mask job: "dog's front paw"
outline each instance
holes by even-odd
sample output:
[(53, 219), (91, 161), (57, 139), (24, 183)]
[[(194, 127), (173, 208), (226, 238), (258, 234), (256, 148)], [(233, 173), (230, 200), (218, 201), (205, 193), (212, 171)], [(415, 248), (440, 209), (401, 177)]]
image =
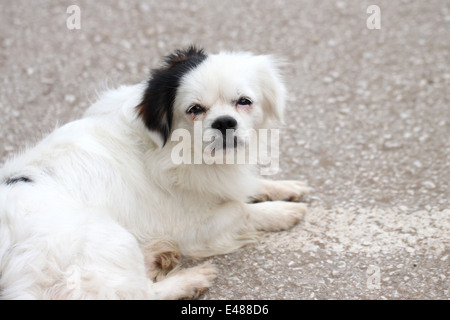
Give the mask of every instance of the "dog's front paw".
[(298, 202), (304, 200), (304, 197), (309, 193), (311, 189), (304, 183), (299, 181), (291, 180), (271, 181), (273, 180), (264, 180), (261, 185), (260, 193), (251, 199), (255, 202), (270, 201), (278, 201), (276, 200), (285, 201)]
[(267, 231), (277, 231), (289, 229), (300, 221), (307, 211), (307, 207), (305, 204), (296, 202), (276, 201), (271, 201), (269, 202), (263, 202), (251, 204), (248, 204), (248, 222), (258, 230)]
[(276, 231), (285, 230), (290, 228), (298, 223), (302, 220), (304, 216), (307, 211), (307, 207), (304, 203), (290, 202), (276, 201), (278, 211), (277, 215), (278, 215), (277, 223), (274, 224), (271, 231)]
[(308, 194), (311, 190), (305, 183), (298, 181), (288, 180), (283, 181), (279, 181), (277, 188), (275, 192), (275, 199), (271, 200), (280, 200), (296, 202), (303, 200), (304, 196)]

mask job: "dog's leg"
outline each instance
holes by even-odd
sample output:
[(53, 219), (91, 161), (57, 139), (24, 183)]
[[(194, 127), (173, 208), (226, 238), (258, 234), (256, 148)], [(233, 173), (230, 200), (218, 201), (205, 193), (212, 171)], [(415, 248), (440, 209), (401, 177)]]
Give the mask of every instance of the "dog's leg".
[(278, 181), (274, 180), (261, 180), (260, 187), (257, 194), (251, 199), (253, 202), (272, 201), (280, 200), (287, 201), (297, 202), (302, 200), (304, 196), (310, 192), (310, 188), (304, 183), (298, 181), (290, 180), (282, 180)]
[(259, 231), (278, 231), (287, 229), (293, 226), (300, 221), (306, 212), (306, 205), (302, 203), (281, 201), (268, 201), (270, 202), (253, 203), (249, 204), (236, 202), (230, 202), (222, 205), (206, 220), (193, 232), (196, 236), (195, 241), (191, 242), (180, 243), (180, 248), (183, 255), (195, 258), (205, 257), (233, 252), (245, 245), (255, 242), (259, 237)]
[(307, 210), (306, 205), (302, 203), (281, 201), (273, 201), (269, 202), (263, 202), (250, 204), (246, 204), (246, 212), (247, 224), (252, 228), (263, 231), (278, 231), (287, 229), (298, 223), (303, 217)]
[(180, 251), (176, 242), (170, 240), (164, 239), (159, 239), (152, 241), (141, 247), (145, 257), (145, 261), (147, 276), (151, 279), (158, 281), (166, 277), (167, 274), (178, 266), (180, 262), (181, 255)]
[(216, 271), (213, 265), (206, 263), (205, 264), (187, 269), (183, 269), (175, 272), (171, 272), (166, 278), (158, 282), (152, 283), (150, 287), (150, 293), (149, 298), (152, 299), (170, 299), (168, 300), (187, 298), (196, 298), (212, 285), (212, 281), (214, 280)]

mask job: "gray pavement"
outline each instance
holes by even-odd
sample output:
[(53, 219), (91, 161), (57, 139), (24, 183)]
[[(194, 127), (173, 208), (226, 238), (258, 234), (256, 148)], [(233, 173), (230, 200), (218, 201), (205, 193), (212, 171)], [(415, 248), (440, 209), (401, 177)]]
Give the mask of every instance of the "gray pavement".
[[(90, 1), (0, 1), (0, 164), (12, 154), (37, 141), (56, 126), (79, 117), (104, 88), (139, 82), (147, 77), (149, 68), (157, 66), (161, 56), (180, 46), (197, 43), (210, 52), (224, 50), (242, 50), (280, 55), (288, 62), (284, 70), (289, 94), (286, 125), (282, 132), (281, 169), (274, 179), (297, 179), (307, 181), (314, 190), (309, 199), (310, 210), (303, 221), (291, 230), (267, 235), (259, 242), (235, 253), (209, 259), (221, 270), (213, 287), (203, 295), (201, 299), (448, 299), (450, 295), (449, 241), (450, 235), (450, 2), (445, 0), (415, 1), (359, 1), (355, 0), (323, 1), (292, 0), (288, 1), (126, 1), (112, 0)], [(68, 30), (66, 8), (74, 3), (81, 8), (81, 30)], [(381, 11), (381, 29), (367, 29), (367, 6), (377, 4)], [(185, 266), (199, 262), (184, 261)]]

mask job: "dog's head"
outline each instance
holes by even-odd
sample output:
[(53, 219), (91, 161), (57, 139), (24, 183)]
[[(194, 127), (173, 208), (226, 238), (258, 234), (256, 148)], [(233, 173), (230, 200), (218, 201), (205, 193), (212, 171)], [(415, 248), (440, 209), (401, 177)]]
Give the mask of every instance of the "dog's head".
[(221, 53), (214, 55), (206, 55), (203, 51), (192, 46), (185, 50), (179, 50), (166, 57), (164, 65), (160, 68), (153, 70), (141, 104), (137, 108), (138, 113), (158, 144), (162, 147), (169, 141), (171, 133), (176, 129), (184, 129), (189, 131), (193, 138), (196, 134), (193, 129), (201, 128), (203, 132), (203, 145), (210, 139), (204, 139), (205, 135), (214, 136), (217, 141), (216, 146), (225, 149), (235, 148), (242, 144), (247, 130), (267, 127), (271, 121), (282, 121), (285, 99), (285, 89), (279, 73), (277, 61), (269, 55), (253, 55), (249, 53)]

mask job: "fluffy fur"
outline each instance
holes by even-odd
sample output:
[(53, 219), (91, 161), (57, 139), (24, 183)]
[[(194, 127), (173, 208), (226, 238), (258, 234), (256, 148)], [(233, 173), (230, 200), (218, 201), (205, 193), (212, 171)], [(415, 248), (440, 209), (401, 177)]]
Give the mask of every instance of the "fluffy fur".
[[(167, 56), (164, 66), (153, 71), (149, 82), (119, 88), (105, 93), (87, 111), (83, 118), (60, 127), (33, 148), (7, 162), (0, 172), (0, 297), (6, 299), (172, 299), (194, 297), (211, 285), (216, 271), (210, 263), (182, 270), (176, 267), (181, 256), (204, 257), (232, 252), (254, 239), (260, 230), (274, 231), (288, 228), (298, 222), (306, 210), (304, 205), (296, 202), (308, 189), (300, 182), (262, 180), (254, 165), (174, 164), (171, 160), (171, 151), (175, 144), (169, 137), (176, 128), (183, 128), (193, 133), (194, 121), (201, 121), (203, 130), (208, 130), (217, 118), (227, 116), (235, 118), (238, 127), (243, 130), (267, 127), (274, 120), (282, 120), (285, 92), (274, 58), (267, 56), (257, 56), (246, 53), (223, 53), (208, 56), (202, 51), (192, 47)], [(197, 104), (205, 108), (204, 114), (189, 114), (186, 109)], [(236, 101), (244, 95), (251, 98), (252, 105), (244, 108)], [(266, 202), (250, 203), (250, 199)]]

